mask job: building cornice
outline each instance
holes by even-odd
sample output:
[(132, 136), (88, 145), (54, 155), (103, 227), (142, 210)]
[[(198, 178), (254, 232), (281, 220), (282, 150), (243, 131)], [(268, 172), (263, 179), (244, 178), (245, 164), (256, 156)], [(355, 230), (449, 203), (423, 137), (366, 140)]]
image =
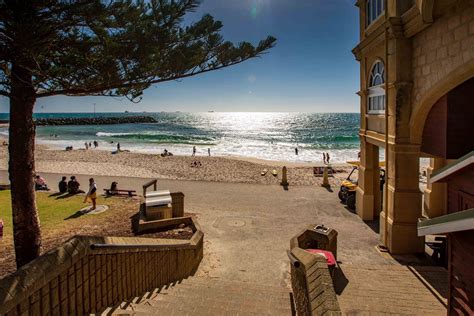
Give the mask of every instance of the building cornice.
[(364, 55), (369, 51), (373, 49), (374, 47), (379, 45), (385, 41), (384, 31), (387, 26), (387, 21), (384, 21), (384, 23), (381, 23), (377, 28), (372, 30), (369, 36), (367, 36), (361, 40), (357, 46), (352, 50), (352, 52), (357, 60), (360, 61), (363, 55)]

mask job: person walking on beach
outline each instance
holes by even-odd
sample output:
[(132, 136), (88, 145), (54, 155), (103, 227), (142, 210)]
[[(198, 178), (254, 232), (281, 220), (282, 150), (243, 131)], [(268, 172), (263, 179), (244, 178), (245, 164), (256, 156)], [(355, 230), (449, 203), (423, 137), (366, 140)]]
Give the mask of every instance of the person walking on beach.
[(209, 147), (208, 150), (208, 156), (211, 156), (211, 151)]
[(92, 211), (96, 209), (96, 195), (97, 187), (95, 182), (93, 178), (90, 178), (89, 181), (89, 190), (84, 200), (84, 204), (85, 203), (89, 201), (92, 202), (92, 208), (88, 210), (91, 211)]
[(330, 162), (330, 157), (329, 153), (326, 153), (326, 156), (327, 164), (331, 163)]
[(298, 149), (299, 148), (295, 147), (295, 155), (298, 155)]
[(323, 163), (326, 164), (326, 154), (327, 153), (323, 152)]
[(196, 154), (196, 146), (193, 146), (193, 151), (192, 156), (195, 156)]
[(121, 148), (120, 143), (117, 143), (117, 152), (120, 152), (121, 150)]
[(85, 149), (88, 150), (89, 146), (88, 148), (88, 143), (86, 142), (83, 144), (85, 145)]
[(96, 148), (98, 147), (98, 143), (95, 139), (93, 143), (95, 149)]

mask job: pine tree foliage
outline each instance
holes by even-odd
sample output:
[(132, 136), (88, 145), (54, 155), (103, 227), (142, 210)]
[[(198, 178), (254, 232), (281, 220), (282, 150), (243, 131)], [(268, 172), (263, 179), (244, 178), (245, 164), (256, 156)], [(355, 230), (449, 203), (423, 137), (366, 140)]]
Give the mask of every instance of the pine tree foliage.
[(198, 0), (139, 0), (97, 1), (8, 1), (0, 2), (0, 94), (10, 96), (11, 89), (10, 84), (11, 65), (15, 61), (31, 71), (37, 98), (55, 95), (94, 95), (125, 96), (135, 100), (152, 84), (188, 77), (233, 65), (261, 55), (275, 44), (275, 38), (269, 37), (263, 40), (255, 47), (247, 42), (235, 44), (224, 40), (220, 34), (223, 24), (209, 15), (204, 15), (199, 21), (183, 26), (183, 19), (186, 13), (194, 11), (200, 5)]

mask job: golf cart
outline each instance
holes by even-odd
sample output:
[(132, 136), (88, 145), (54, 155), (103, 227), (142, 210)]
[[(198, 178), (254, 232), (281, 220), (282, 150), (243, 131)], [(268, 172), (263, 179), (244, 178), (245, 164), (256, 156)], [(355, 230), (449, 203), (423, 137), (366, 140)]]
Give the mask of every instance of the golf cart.
[[(356, 204), (356, 190), (358, 186), (358, 180), (351, 179), (351, 177), (358, 168), (360, 163), (359, 161), (348, 161), (347, 163), (352, 164), (353, 168), (346, 179), (342, 181), (338, 195), (339, 199), (345, 204), (346, 204), (349, 209), (355, 210)], [(385, 162), (379, 162), (380, 172), (380, 189), (382, 192), (385, 181), (385, 170), (381, 168), (385, 166)]]

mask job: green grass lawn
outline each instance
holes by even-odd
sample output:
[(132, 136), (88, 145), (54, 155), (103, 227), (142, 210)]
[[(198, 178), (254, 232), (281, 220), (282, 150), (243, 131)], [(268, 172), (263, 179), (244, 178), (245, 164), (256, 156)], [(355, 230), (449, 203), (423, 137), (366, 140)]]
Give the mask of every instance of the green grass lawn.
[[(36, 192), (36, 197), (41, 227), (46, 230), (58, 228), (68, 222), (77, 220), (78, 218), (66, 219), (78, 211), (87, 206), (92, 205), (83, 203), (84, 197), (83, 195), (70, 196), (66, 198), (62, 198), (57, 196), (50, 196), (54, 193), (46, 192)], [(12, 221), (11, 198), (9, 190), (0, 191), (0, 218), (2, 218), (4, 222), (4, 236), (8, 236), (12, 234)], [(104, 198), (99, 197), (97, 203), (98, 204), (104, 204)], [(100, 218), (102, 214), (97, 214), (95, 218)]]
[[(48, 192), (36, 192), (36, 198), (42, 233), (47, 234), (65, 232), (74, 228), (86, 225), (98, 225), (104, 228), (110, 225), (109, 217), (121, 214), (123, 209), (130, 210), (138, 210), (137, 202), (129, 201), (119, 198), (106, 198), (102, 196), (98, 196), (97, 201), (97, 205), (101, 204), (109, 206), (109, 211), (100, 214), (80, 216), (74, 216), (80, 210), (85, 207), (93, 205), (90, 203), (83, 203), (84, 199), (84, 195), (77, 195), (64, 197), (62, 196), (56, 196), (52, 193)], [(10, 241), (13, 236), (12, 221), (11, 196), (9, 190), (0, 191), (0, 216), (3, 220), (4, 224), (3, 234), (4, 242)]]
[[(51, 192), (36, 192), (37, 205), (40, 219), (43, 252), (50, 250), (75, 235), (112, 236), (131, 236), (131, 226), (130, 217), (134, 215), (138, 210), (139, 206), (139, 199), (134, 199), (117, 197), (109, 198), (98, 196), (97, 205), (106, 205), (110, 208), (105, 212), (99, 214), (78, 216), (78, 211), (87, 206), (91, 206), (91, 203), (83, 203), (85, 195), (68, 196), (64, 198)], [(15, 265), (13, 241), (13, 236), (11, 208), (11, 195), (9, 190), (0, 191), (0, 217), (4, 222), (4, 233), (3, 240), (0, 240), (0, 279), (9, 273), (15, 271)]]

